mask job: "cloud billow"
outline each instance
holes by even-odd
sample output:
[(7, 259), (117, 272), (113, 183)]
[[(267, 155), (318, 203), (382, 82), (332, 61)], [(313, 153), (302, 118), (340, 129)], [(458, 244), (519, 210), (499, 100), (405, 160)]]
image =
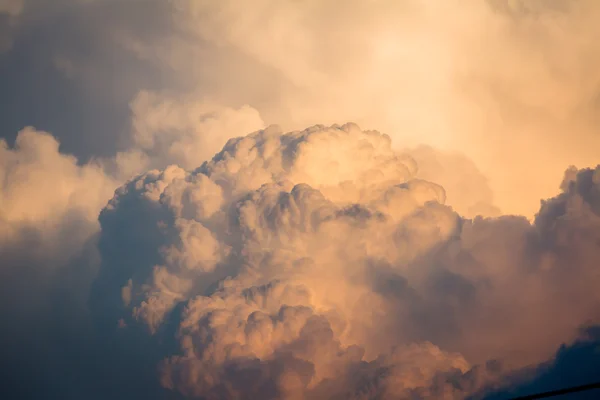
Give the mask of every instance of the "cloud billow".
[(285, 134), (273, 127), (230, 140), (216, 156), (191, 173), (175, 166), (142, 174), (122, 187), (101, 214), (100, 249), (103, 261), (91, 301), (98, 313), (106, 313), (114, 330), (140, 329), (154, 341), (175, 341), (157, 365), (162, 385), (186, 396), (208, 398), (394, 398), (406, 396), (459, 398), (477, 392), (507, 372), (551, 358), (557, 344), (574, 340), (582, 323), (598, 319), (597, 262), (600, 252), (593, 236), (598, 230), (599, 170), (567, 170), (562, 194), (543, 203), (534, 223), (517, 216), (464, 219), (446, 204), (443, 187), (414, 177), (419, 167), (411, 157), (392, 150), (389, 137), (348, 124), (341, 126), (318, 126)]

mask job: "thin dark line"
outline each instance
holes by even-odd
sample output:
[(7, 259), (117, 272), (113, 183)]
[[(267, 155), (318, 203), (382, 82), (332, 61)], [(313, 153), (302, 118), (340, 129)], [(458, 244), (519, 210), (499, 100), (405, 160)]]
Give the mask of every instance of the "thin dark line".
[(513, 398), (509, 400), (530, 400), (546, 398), (556, 396), (573, 393), (585, 391), (595, 389), (600, 389), (600, 381), (595, 383), (578, 386), (562, 389), (529, 395), (518, 397)]

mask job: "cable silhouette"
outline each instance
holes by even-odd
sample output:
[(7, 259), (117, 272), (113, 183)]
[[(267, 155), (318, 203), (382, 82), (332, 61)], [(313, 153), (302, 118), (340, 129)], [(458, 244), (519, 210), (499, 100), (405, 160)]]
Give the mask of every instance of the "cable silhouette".
[[(581, 392), (596, 389), (600, 389), (600, 382), (596, 382), (589, 384), (583, 385), (566, 388), (529, 395), (521, 396), (512, 398), (509, 400), (531, 400), (540, 399), (563, 395), (568, 394)], [(600, 392), (598, 395), (600, 399)]]

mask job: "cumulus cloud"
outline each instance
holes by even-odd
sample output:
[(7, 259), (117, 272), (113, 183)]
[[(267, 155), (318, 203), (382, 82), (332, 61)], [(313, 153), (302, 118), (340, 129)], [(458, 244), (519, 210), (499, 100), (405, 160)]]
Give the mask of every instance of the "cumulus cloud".
[[(99, 211), (111, 196), (117, 183), (104, 174), (100, 166), (93, 163), (80, 166), (75, 157), (59, 153), (59, 142), (48, 133), (29, 127), (19, 132), (13, 147), (0, 140), (0, 314), (4, 322), (0, 330), (0, 348), (3, 355), (0, 365), (5, 374), (6, 384), (2, 389), (4, 395), (32, 398), (85, 394), (90, 381), (89, 368), (84, 368), (87, 357), (94, 357), (94, 346), (88, 341), (88, 323), (85, 310), (90, 286), (99, 265), (95, 239), (99, 226), (97, 219)], [(81, 386), (70, 382), (79, 381)], [(96, 357), (100, 366), (102, 361)]]
[[(13, 148), (2, 142), (2, 173), (3, 314), (16, 322), (1, 332), (12, 349), (8, 354), (15, 380), (23, 364), (15, 350), (25, 346), (18, 337), (36, 341), (51, 333), (58, 340), (37, 349), (48, 356), (64, 349), (88, 355), (98, 367), (66, 358), (60, 370), (67, 376), (82, 376), (81, 394), (91, 390), (117, 397), (150, 391), (157, 398), (197, 397), (212, 398), (369, 398), (426, 397), (462, 398), (498, 387), (525, 366), (549, 359), (558, 344), (576, 339), (580, 324), (598, 322), (597, 278), (600, 169), (567, 169), (559, 195), (544, 201), (533, 223), (520, 216), (466, 219), (448, 205), (445, 187), (422, 178), (440, 175), (441, 181), (460, 188), (462, 183), (447, 176), (451, 167), (478, 175), (475, 168), (458, 155), (431, 155), (432, 148), (396, 151), (389, 136), (350, 123), (286, 132), (274, 126), (229, 140), (213, 158), (192, 170), (174, 165), (145, 172), (122, 185), (103, 208), (118, 181), (103, 169), (107, 160), (85, 164), (59, 152), (59, 144), (51, 135), (28, 128), (19, 133)], [(153, 154), (150, 146), (130, 150), (166, 159), (147, 157), (150, 162), (167, 163), (170, 138)], [(31, 328), (43, 315), (60, 317), (37, 334)], [(62, 382), (47, 390), (65, 395), (70, 383)], [(22, 291), (30, 292), (32, 300), (16, 305), (9, 298), (21, 298)], [(51, 362), (38, 365), (41, 377), (57, 365)], [(131, 379), (136, 387), (121, 391), (122, 379)], [(98, 389), (95, 373), (111, 382)], [(485, 180), (473, 179), (472, 185), (485, 186)], [(91, 316), (85, 309), (89, 295)]]
[[(343, 8), (331, 1), (238, 3), (230, 1), (181, 0), (145, 3), (67, 0), (0, 2), (0, 38), (15, 47), (0, 55), (2, 72), (28, 71), (5, 92), (18, 94), (6, 117), (13, 123), (16, 108), (62, 140), (30, 127), (0, 143), (0, 315), (9, 322), (0, 332), (12, 384), (24, 397), (91, 398), (282, 398), (286, 399), (459, 398), (484, 395), (532, 376), (528, 367), (556, 357), (533, 374), (535, 381), (564, 360), (556, 346), (576, 340), (581, 325), (597, 324), (600, 211), (600, 168), (577, 169), (596, 164), (598, 59), (594, 50), (599, 6), (593, 1), (349, 1)], [(45, 114), (60, 114), (68, 133), (59, 130)], [(55, 90), (53, 85), (68, 87), (75, 98)], [(557, 179), (569, 164), (559, 191)]]
[(562, 194), (543, 203), (534, 224), (520, 216), (466, 219), (444, 204), (446, 196), (442, 186), (415, 177), (419, 168), (413, 158), (393, 150), (388, 136), (350, 124), (317, 127), (286, 133), (272, 127), (230, 141), (210, 160), (191, 172), (175, 166), (142, 174), (119, 189), (100, 216), (102, 265), (91, 299), (96, 314), (106, 323), (126, 330), (141, 326), (156, 341), (176, 339), (179, 349), (165, 354), (159, 370), (163, 386), (191, 397), (224, 398), (392, 398), (403, 396), (461, 398), (482, 388), (501, 373), (551, 358), (557, 344), (574, 340), (583, 321), (598, 321), (597, 273), (598, 189), (598, 170), (567, 170)]
[(63, 251), (67, 251), (70, 244), (76, 249), (78, 244), (65, 242), (65, 237), (58, 234), (67, 224), (75, 221), (86, 233), (75, 236), (72, 240), (84, 240), (93, 231), (97, 229), (97, 213), (110, 197), (117, 183), (111, 180), (99, 165), (92, 163), (80, 166), (75, 158), (59, 153), (59, 142), (48, 133), (29, 127), (18, 133), (13, 149), (4, 140), (0, 141), (0, 237), (1, 241), (18, 240), (19, 235), (29, 228), (37, 229), (44, 244), (51, 246), (64, 246)]

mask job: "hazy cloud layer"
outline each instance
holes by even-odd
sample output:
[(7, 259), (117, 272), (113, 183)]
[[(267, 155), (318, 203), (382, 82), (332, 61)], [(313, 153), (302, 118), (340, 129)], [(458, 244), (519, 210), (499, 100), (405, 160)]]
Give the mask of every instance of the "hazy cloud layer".
[[(556, 178), (568, 164), (584, 167), (596, 163), (599, 60), (595, 47), (599, 6), (595, 0), (511, 1), (499, 0), (438, 2), (426, 0), (347, 1), (342, 9), (333, 1), (239, 3), (196, 0), (157, 1), (64, 0), (53, 2), (26, 0), (22, 11), (13, 49), (3, 56), (7, 90), (20, 95), (5, 103), (20, 105), (10, 113), (5, 134), (11, 136), (27, 124), (57, 133), (68, 151), (87, 158), (95, 153), (106, 156), (125, 149), (131, 143), (127, 118), (127, 105), (141, 89), (154, 91), (169, 104), (180, 98), (238, 109), (247, 104), (258, 111), (265, 124), (280, 124), (286, 129), (301, 129), (317, 123), (331, 124), (353, 120), (366, 128), (380, 129), (397, 139), (397, 145), (412, 146), (423, 143), (447, 151), (461, 151), (469, 157), (488, 180), (498, 207), (505, 212), (534, 216), (539, 200), (553, 195)], [(48, 113), (48, 102), (67, 101), (76, 112), (68, 114), (58, 106)], [(24, 116), (23, 108), (34, 108), (35, 112)], [(23, 77), (13, 86), (14, 77)]]

